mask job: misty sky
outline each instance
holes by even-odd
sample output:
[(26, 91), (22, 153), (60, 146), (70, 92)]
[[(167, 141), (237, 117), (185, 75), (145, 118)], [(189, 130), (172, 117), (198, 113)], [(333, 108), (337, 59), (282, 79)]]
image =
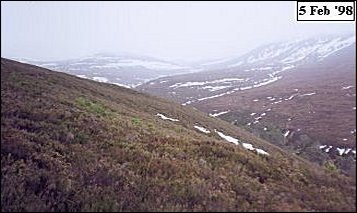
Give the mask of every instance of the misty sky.
[(174, 61), (186, 61), (206, 60), (238, 56), (262, 44), (276, 41), (293, 39), (302, 36), (311, 36), (319, 34), (355, 33), (355, 26), (353, 22), (346, 23), (320, 23), (296, 22), (295, 2), (5, 2), (1, 1), (1, 57), (20, 57), (44, 60), (54, 60), (80, 57), (102, 52), (107, 53), (122, 54), (130, 53), (140, 55), (146, 55)]

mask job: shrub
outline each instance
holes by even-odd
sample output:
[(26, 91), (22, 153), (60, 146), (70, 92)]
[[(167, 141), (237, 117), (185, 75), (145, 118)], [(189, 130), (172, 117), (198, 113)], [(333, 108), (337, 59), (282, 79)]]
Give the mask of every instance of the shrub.
[(337, 168), (335, 164), (331, 161), (326, 161), (324, 165), (324, 166), (328, 171), (335, 172), (337, 171)]
[(107, 116), (112, 114), (111, 110), (107, 108), (103, 105), (101, 103), (97, 103), (87, 99), (83, 98), (84, 97), (80, 97), (76, 99), (76, 103), (79, 107), (84, 109), (89, 112), (98, 114), (99, 115), (103, 116)]

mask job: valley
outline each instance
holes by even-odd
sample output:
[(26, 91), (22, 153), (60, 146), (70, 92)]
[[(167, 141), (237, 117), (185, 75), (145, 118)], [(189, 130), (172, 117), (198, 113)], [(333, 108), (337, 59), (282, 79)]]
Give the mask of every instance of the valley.
[(71, 74), (81, 78), (90, 79), (101, 82), (110, 83), (129, 88), (133, 88), (153, 79), (170, 75), (187, 73), (199, 71), (193, 67), (190, 67), (146, 56), (128, 55), (102, 54), (95, 54), (90, 56), (67, 60), (51, 61), (45, 61), (23, 58), (14, 58), (14, 60), (35, 65), (57, 71)]
[(210, 70), (204, 72), (161, 78), (138, 87), (139, 90), (147, 92), (174, 100), (185, 106), (192, 106), (213, 116), (220, 118), (247, 130), (279, 146), (305, 158), (322, 165), (330, 160), (350, 175), (355, 175), (356, 143), (356, 119), (356, 100), (355, 49), (353, 41), (354, 37), (347, 37), (325, 39), (319, 38), (273, 45), (268, 45), (257, 49), (229, 63), (220, 64), (220, 70), (217, 64)]

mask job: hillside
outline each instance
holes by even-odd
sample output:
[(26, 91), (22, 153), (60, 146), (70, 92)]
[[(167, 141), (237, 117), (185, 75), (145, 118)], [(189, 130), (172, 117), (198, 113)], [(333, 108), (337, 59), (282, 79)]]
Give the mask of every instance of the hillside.
[(321, 167), (289, 153), (237, 127), (219, 119), (210, 117), (190, 106), (185, 106), (166, 100), (114, 85), (96, 82), (5, 59), (1, 59), (1, 211), (8, 211), (355, 211), (356, 181), (339, 173), (332, 163)]
[(74, 75), (78, 77), (94, 80), (100, 82), (106, 82), (126, 87), (134, 87), (150, 80), (165, 76), (193, 72), (192, 68), (171, 62), (165, 61), (151, 57), (144, 56), (130, 55), (129, 54), (123, 55), (105, 54), (97, 54), (90, 56), (66, 60), (44, 61), (24, 58), (18, 59), (13, 59), (21, 62), (31, 64), (49, 69)]
[(226, 64), (219, 69), (198, 73), (163, 78), (152, 81), (139, 87), (143, 91), (174, 100), (185, 105), (190, 105), (213, 116), (220, 118), (247, 130), (272, 143), (321, 165), (331, 161), (339, 168), (348, 174), (354, 176), (356, 171), (356, 70), (356, 62), (355, 36), (347, 36), (343, 37), (317, 38), (293, 42), (273, 44), (258, 48), (236, 60), (229, 63), (239, 63), (239, 65), (230, 67)]

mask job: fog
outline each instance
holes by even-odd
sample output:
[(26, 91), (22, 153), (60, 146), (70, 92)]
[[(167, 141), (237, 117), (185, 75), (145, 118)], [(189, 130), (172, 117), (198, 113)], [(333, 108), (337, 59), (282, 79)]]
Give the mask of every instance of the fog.
[(183, 62), (190, 62), (239, 56), (255, 47), (265, 43), (311, 36), (320, 34), (355, 33), (355, 26), (353, 22), (324, 22), (316, 23), (296, 21), (296, 2), (1, 2), (1, 57), (20, 57), (44, 60), (53, 60), (74, 58), (99, 53), (128, 54), (146, 55), (168, 60)]

